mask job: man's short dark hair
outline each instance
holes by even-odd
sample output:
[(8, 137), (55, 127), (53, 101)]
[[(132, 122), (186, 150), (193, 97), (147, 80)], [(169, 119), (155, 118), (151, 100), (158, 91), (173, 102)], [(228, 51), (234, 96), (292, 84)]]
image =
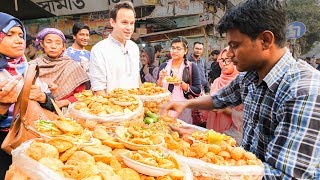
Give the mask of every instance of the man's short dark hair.
[(266, 30), (270, 31), (274, 34), (275, 38), (275, 44), (281, 48), (285, 46), (286, 42), (286, 37), (287, 17), (285, 7), (285, 3), (280, 0), (248, 0), (234, 7), (229, 11), (225, 14), (219, 22), (217, 28), (220, 34), (224, 33), (232, 29), (238, 29), (242, 33), (248, 35), (253, 41), (257, 38), (259, 34)]
[(215, 55), (219, 55), (220, 53), (220, 51), (218, 50), (214, 50), (209, 54), (213, 56)]
[(109, 13), (109, 17), (113, 19), (115, 21), (116, 21), (116, 17), (119, 10), (123, 8), (126, 9), (132, 10), (134, 12), (134, 16), (136, 16), (136, 15), (133, 4), (129, 1), (122, 1), (124, 2), (120, 2), (116, 4), (115, 5), (110, 11)]
[(156, 53), (157, 52), (161, 52), (162, 48), (163, 49), (161, 45), (162, 44), (157, 44), (154, 46), (155, 52)]
[(88, 25), (84, 24), (81, 22), (76, 22), (73, 26), (72, 31), (73, 35), (76, 35), (80, 30), (85, 29), (87, 29), (90, 33), (90, 29)]
[(195, 43), (194, 41), (193, 47), (197, 44), (205, 45), (204, 44), (204, 43), (196, 41)]

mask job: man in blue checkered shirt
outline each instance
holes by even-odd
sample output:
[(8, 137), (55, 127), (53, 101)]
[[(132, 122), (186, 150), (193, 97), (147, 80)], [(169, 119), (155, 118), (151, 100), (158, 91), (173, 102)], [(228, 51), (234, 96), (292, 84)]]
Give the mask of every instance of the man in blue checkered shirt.
[[(209, 109), (221, 109), (230, 106), (235, 106), (244, 103), (244, 121), (243, 125), (244, 135), (241, 145), (245, 150), (252, 152), (263, 161), (265, 169), (264, 179), (320, 179), (320, 73), (304, 61), (296, 61), (285, 46), (286, 22), (287, 22), (284, 4), (278, 0), (249, 0), (235, 7), (225, 14), (217, 26), (220, 33), (225, 33), (230, 49), (227, 54), (241, 73), (238, 77), (227, 86), (212, 96), (206, 96), (184, 102), (172, 102), (162, 107), (161, 114), (165, 114), (169, 110), (174, 110), (180, 114), (184, 108)], [(180, 129), (187, 133), (191, 130)]]

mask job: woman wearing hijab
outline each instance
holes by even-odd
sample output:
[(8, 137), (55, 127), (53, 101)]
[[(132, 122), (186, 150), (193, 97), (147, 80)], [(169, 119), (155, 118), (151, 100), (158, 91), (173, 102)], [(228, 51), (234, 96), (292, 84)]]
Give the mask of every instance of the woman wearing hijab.
[(142, 66), (141, 70), (140, 68), (140, 73), (141, 81), (142, 83), (147, 82), (151, 82), (155, 83), (157, 80), (158, 72), (159, 68), (154, 65), (155, 55), (155, 48), (150, 45), (146, 45), (141, 51), (140, 55), (140, 59)]
[[(242, 107), (241, 105), (234, 108), (227, 108), (222, 110), (214, 111), (209, 111), (207, 115), (207, 123), (206, 125), (207, 129), (212, 129), (218, 132), (223, 133), (237, 131), (240, 133), (242, 126), (243, 116)], [(215, 79), (211, 86), (210, 94), (213, 94), (227, 85), (236, 78), (239, 73), (233, 63), (229, 57), (227, 57), (227, 53), (230, 47), (226, 47), (218, 56), (217, 60), (221, 69), (221, 74), (219, 78)], [(232, 136), (236, 139), (239, 145), (241, 141), (242, 135), (236, 137)], [(233, 135), (232, 133), (228, 135)]]
[[(27, 69), (28, 65), (26, 59), (24, 55), (26, 35), (25, 29), (20, 20), (12, 16), (5, 13), (0, 12), (0, 142), (1, 144), (8, 133), (12, 118), (13, 110), (13, 104), (16, 103), (19, 92), (23, 85), (23, 76)], [(47, 85), (43, 83), (42, 84), (37, 80), (35, 85), (31, 86), (30, 99), (38, 102), (42, 107), (47, 109), (53, 111), (54, 109), (50, 100), (51, 96)], [(4, 179), (5, 173), (11, 163), (11, 156), (0, 150), (0, 179)]]
[[(187, 40), (183, 37), (177, 37), (172, 40), (171, 45), (170, 54), (172, 58), (167, 62), (161, 64), (159, 68), (159, 76), (158, 85), (163, 87), (167, 89), (172, 93), (171, 97), (171, 101), (183, 101), (187, 100), (191, 96), (196, 97), (200, 95), (201, 90), (200, 77), (199, 71), (197, 65), (186, 60), (186, 55), (188, 51), (188, 44)], [(178, 118), (188, 123), (192, 124), (191, 109), (186, 109)], [(169, 84), (164, 81), (166, 76), (175, 76), (182, 81), (178, 84)], [(172, 112), (171, 116), (174, 116), (174, 112)]]
[(30, 64), (35, 63), (39, 65), (40, 71), (39, 76), (40, 80), (48, 84), (51, 90), (51, 92), (56, 102), (60, 108), (67, 106), (71, 103), (77, 101), (73, 94), (80, 92), (88, 88), (89, 78), (86, 72), (82, 69), (80, 65), (69, 57), (64, 55), (65, 45), (66, 39), (64, 35), (60, 30), (53, 28), (46, 28), (39, 32), (36, 38), (36, 48), (43, 51), (43, 55), (34, 60), (30, 61)]

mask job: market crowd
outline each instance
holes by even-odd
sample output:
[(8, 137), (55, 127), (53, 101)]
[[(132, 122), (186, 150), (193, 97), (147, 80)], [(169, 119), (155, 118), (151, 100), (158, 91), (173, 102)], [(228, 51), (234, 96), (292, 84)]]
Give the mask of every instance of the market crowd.
[[(85, 49), (88, 44), (90, 36), (90, 27), (80, 22), (74, 24), (72, 30), (74, 42), (70, 47), (66, 47), (66, 37), (60, 30), (53, 28), (46, 28), (40, 31), (34, 39), (26, 36), (27, 32), (20, 20), (8, 14), (0, 12), (0, 138), (2, 143), (10, 128), (13, 108), (23, 85), (23, 77), (30, 64), (37, 64), (40, 72), (36, 82), (31, 88), (30, 99), (36, 101), (46, 110), (56, 111), (50, 99), (54, 99), (59, 108), (63, 108), (76, 101), (74, 94), (90, 89), (97, 95), (105, 96), (108, 92), (117, 88), (129, 89), (138, 87), (145, 82), (151, 82), (169, 90), (172, 94), (170, 103), (162, 107), (162, 113), (167, 113), (188, 123), (197, 125), (230, 135), (246, 150), (252, 152), (265, 164), (265, 179), (320, 179), (320, 95), (320, 72), (304, 61), (294, 59), (285, 45), (286, 17), (285, 7), (280, 0), (249, 0), (233, 8), (223, 16), (217, 28), (220, 33), (226, 33), (228, 47), (210, 52), (207, 60), (203, 55), (205, 50), (203, 42), (188, 43), (185, 37), (176, 37), (171, 40), (169, 58), (160, 58), (163, 48), (160, 44), (155, 45), (147, 44), (139, 49), (138, 45), (130, 39), (135, 26), (135, 10), (131, 2), (119, 2), (110, 12), (110, 21), (113, 31), (107, 38), (94, 45), (90, 52)], [(11, 163), (11, 156), (1, 151), (0, 163), (1, 172), (0, 176), (4, 177), (6, 171)], [(180, 79), (179, 83), (174, 84), (166, 82), (167, 75)], [(190, 129), (178, 129), (179, 132), (190, 133)], [(37, 55), (36, 51), (42, 51), (41, 55)]]

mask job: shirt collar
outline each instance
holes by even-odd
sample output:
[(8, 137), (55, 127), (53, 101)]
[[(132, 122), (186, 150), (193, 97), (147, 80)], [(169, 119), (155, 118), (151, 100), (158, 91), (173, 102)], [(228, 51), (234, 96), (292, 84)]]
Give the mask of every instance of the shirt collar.
[[(108, 37), (108, 39), (109, 39), (114, 43), (121, 47), (124, 47), (124, 45), (119, 41), (115, 39), (112, 35), (111, 33)], [(126, 46), (127, 44), (127, 39), (126, 41)]]
[(294, 63), (295, 61), (295, 60), (292, 56), (289, 50), (287, 50), (285, 54), (282, 57), (275, 65), (265, 77), (263, 80), (267, 85), (269, 89), (273, 92), (275, 92), (276, 91), (283, 76), (285, 74), (289, 68), (290, 64)]

